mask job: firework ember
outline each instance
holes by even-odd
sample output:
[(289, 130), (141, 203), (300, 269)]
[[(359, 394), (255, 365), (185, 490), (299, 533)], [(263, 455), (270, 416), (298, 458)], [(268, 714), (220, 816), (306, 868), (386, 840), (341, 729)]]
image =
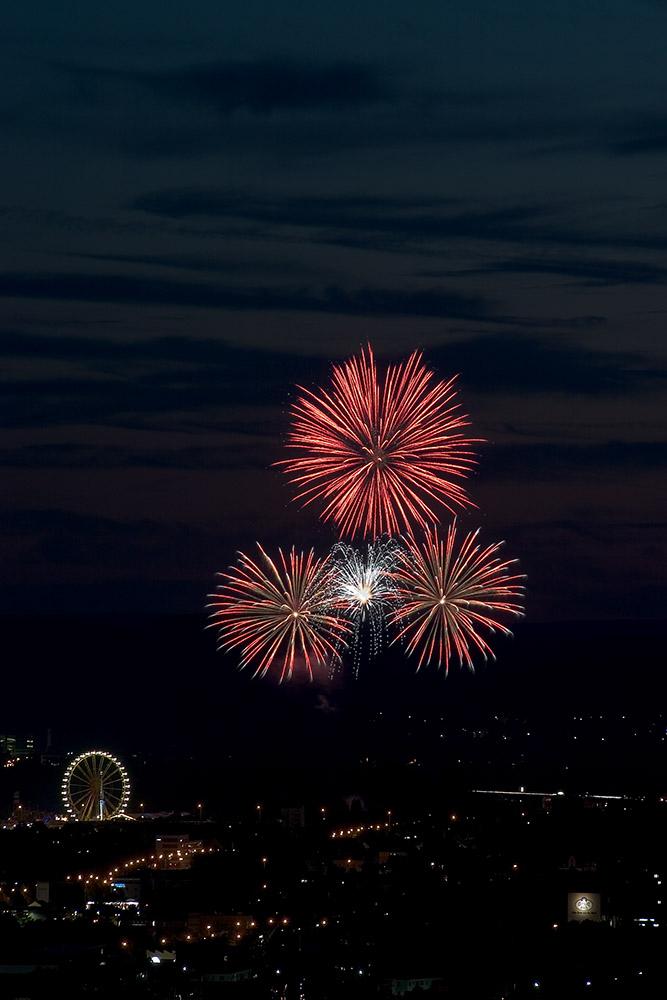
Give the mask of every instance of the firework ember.
[(315, 501), (323, 503), (322, 519), (333, 521), (342, 537), (412, 534), (412, 524), (424, 529), (438, 519), (435, 512), (441, 504), (450, 511), (471, 503), (459, 482), (476, 462), (470, 447), (476, 441), (460, 432), (468, 423), (455, 400), (454, 379), (442, 383), (423, 364), (420, 352), (414, 352), (406, 362), (390, 366), (380, 381), (370, 345), (366, 352), (333, 369), (331, 391), (301, 389), (303, 395), (293, 405), (288, 447), (301, 453), (281, 463), (299, 491), (297, 497), (305, 506)]
[(522, 606), (519, 602), (523, 593), (522, 576), (514, 572), (515, 560), (501, 561), (497, 554), (501, 543), (483, 547), (477, 543), (478, 531), (467, 534), (456, 551), (456, 525), (448, 527), (446, 540), (440, 540), (435, 529), (428, 530), (423, 545), (407, 538), (399, 566), (394, 575), (400, 602), (391, 615), (391, 623), (399, 627), (398, 639), (405, 639), (409, 655), (419, 654), (418, 668), (434, 661), (448, 669), (453, 656), (457, 657), (460, 665), (474, 670), (473, 655), (480, 654), (485, 660), (494, 654), (480, 630), (511, 635), (510, 630), (498, 620), (505, 616), (522, 616)]

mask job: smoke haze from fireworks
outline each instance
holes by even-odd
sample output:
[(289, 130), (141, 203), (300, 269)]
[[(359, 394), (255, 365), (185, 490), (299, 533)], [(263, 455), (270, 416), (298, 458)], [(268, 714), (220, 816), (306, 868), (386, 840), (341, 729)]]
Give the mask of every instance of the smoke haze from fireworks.
[(350, 625), (340, 617), (332, 613), (329, 598), (331, 583), (331, 570), (326, 560), (316, 559), (312, 548), (307, 555), (291, 550), (288, 559), (279, 549), (279, 561), (275, 563), (257, 542), (259, 561), (255, 562), (243, 553), (238, 554), (237, 565), (222, 575), (224, 581), (210, 603), (212, 623), (208, 627), (219, 627), (219, 649), (241, 648), (241, 668), (254, 664), (254, 676), (264, 677), (274, 664), (280, 671), (280, 681), (291, 678), (297, 658), (303, 657), (310, 679), (315, 665), (340, 663), (340, 649), (345, 647)]
[(406, 362), (389, 366), (381, 383), (370, 344), (365, 353), (333, 368), (331, 390), (314, 392), (299, 386), (303, 394), (292, 406), (292, 426), (286, 445), (302, 454), (279, 462), (299, 489), (296, 499), (307, 505), (317, 500), (324, 503), (321, 519), (334, 522), (341, 537), (412, 534), (412, 523), (424, 530), (437, 519), (435, 512), (441, 504), (453, 513), (453, 506), (474, 506), (457, 480), (465, 477), (476, 461), (470, 446), (476, 441), (460, 432), (469, 423), (454, 400), (454, 379), (440, 381), (423, 365), (421, 352), (415, 351)]
[(418, 668), (435, 660), (448, 671), (451, 659), (456, 654), (460, 666), (474, 670), (473, 656), (478, 653), (485, 659), (495, 656), (479, 629), (511, 635), (510, 630), (498, 620), (507, 615), (521, 617), (524, 610), (519, 601), (523, 594), (522, 576), (512, 570), (517, 560), (501, 561), (497, 554), (502, 543), (482, 547), (477, 542), (479, 531), (468, 533), (456, 550), (456, 523), (448, 527), (446, 540), (439, 539), (436, 528), (427, 530), (422, 545), (411, 538), (405, 539), (406, 548), (401, 551), (400, 565), (394, 574), (399, 602), (389, 621), (401, 630), (394, 641), (405, 640), (409, 655), (419, 654)]

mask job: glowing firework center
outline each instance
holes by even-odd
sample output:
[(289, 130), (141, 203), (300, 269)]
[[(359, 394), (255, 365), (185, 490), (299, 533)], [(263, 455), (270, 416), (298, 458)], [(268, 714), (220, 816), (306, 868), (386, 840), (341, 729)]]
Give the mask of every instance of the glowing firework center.
[(130, 794), (130, 785), (128, 775), (122, 763), (106, 751), (89, 751), (81, 754), (72, 760), (65, 771), (61, 787), (62, 799), (68, 814), (72, 819), (84, 821), (105, 821), (122, 815), (126, 810)]
[(347, 586), (343, 588), (352, 603), (356, 604), (365, 605), (373, 598), (373, 590), (371, 585), (367, 583), (363, 583), (358, 586)]

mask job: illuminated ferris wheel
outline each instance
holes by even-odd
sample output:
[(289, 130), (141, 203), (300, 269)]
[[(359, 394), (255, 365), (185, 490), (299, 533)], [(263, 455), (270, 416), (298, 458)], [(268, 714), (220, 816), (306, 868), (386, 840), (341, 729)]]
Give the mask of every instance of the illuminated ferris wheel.
[(122, 763), (106, 751), (89, 751), (81, 754), (70, 762), (65, 772), (62, 783), (62, 799), (68, 813), (73, 819), (87, 821), (97, 821), (111, 819), (125, 812), (129, 799), (130, 787), (128, 775)]

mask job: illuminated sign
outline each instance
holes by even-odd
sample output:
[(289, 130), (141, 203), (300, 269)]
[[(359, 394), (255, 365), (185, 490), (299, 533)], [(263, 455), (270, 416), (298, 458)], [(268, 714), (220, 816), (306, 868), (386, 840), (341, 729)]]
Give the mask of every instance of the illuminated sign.
[(601, 918), (600, 901), (600, 893), (568, 893), (568, 921), (594, 920), (598, 922)]

